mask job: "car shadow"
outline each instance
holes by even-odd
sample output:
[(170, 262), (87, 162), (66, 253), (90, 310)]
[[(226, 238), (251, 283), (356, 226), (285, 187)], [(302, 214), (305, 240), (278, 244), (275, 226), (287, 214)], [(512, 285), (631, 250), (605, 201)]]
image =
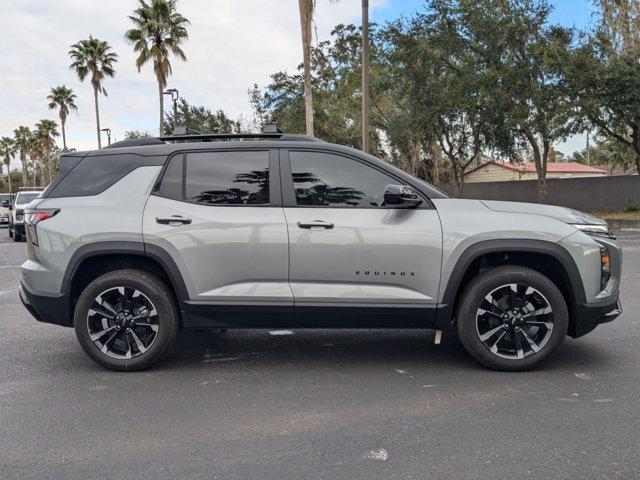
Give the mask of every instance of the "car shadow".
[[(442, 371), (487, 370), (470, 358), (455, 335), (444, 336), (442, 344), (434, 345), (434, 330), (313, 330), (271, 331), (263, 330), (230, 330), (222, 334), (215, 330), (203, 330), (182, 332), (169, 355), (154, 370), (192, 369), (198, 367), (209, 368), (214, 365), (225, 366), (239, 364), (256, 368), (279, 368), (284, 365), (300, 364), (308, 368), (350, 367), (365, 364), (376, 364), (382, 367), (402, 365), (420, 366), (423, 370), (432, 368)], [(567, 338), (560, 351), (541, 366), (538, 371), (563, 371), (596, 367), (601, 368), (609, 363), (606, 349), (598, 348), (596, 342), (577, 341)]]

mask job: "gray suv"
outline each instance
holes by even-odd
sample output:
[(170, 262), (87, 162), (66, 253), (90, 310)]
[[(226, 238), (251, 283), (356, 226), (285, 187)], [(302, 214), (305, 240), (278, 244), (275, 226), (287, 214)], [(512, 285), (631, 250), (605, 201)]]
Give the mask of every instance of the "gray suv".
[(245, 135), (186, 135), (125, 141), (102, 150), (62, 154), (60, 173), (27, 212), (28, 259), (21, 267), (20, 299), (37, 320), (74, 328), (81, 346), (96, 363), (114, 370), (140, 370), (153, 364), (168, 352), (181, 328), (425, 328), (456, 333), (469, 354), (487, 367), (503, 370), (524, 370), (538, 365), (559, 347), (566, 335), (577, 338), (621, 314), (618, 298), (622, 253), (605, 222), (578, 211), (548, 205), (455, 199), (383, 161), (359, 151), (300, 135), (284, 134), (272, 129), (269, 133)]

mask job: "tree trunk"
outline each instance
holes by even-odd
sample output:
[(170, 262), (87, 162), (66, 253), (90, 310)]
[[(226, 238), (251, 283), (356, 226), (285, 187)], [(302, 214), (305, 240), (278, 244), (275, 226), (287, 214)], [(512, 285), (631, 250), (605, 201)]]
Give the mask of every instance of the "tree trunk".
[(369, 77), (369, 64), (370, 60), (369, 47), (369, 17), (368, 13), (369, 7), (369, 0), (362, 0), (362, 149), (365, 153), (369, 153), (370, 132)]
[(463, 193), (464, 175), (464, 171), (457, 167), (457, 165), (451, 157), (449, 157), (453, 172), (454, 179), (454, 183), (456, 188), (456, 197), (461, 198)]
[(545, 203), (547, 196), (547, 186), (546, 181), (547, 163), (550, 147), (549, 142), (545, 139), (543, 139), (543, 149), (541, 150), (537, 140), (531, 132), (525, 132), (525, 136), (527, 140), (532, 148), (533, 154), (538, 180), (538, 203)]
[(65, 119), (61, 116), (61, 125), (63, 144), (63, 152), (66, 152), (67, 150), (66, 137), (65, 127), (66, 119)]
[(98, 90), (95, 86), (94, 89), (94, 99), (96, 118), (96, 124), (98, 144), (98, 149), (101, 149), (101, 137), (100, 124), (99, 113), (98, 94)]
[(22, 166), (22, 184), (23, 186), (27, 186), (28, 179), (27, 178), (27, 168), (26, 155), (25, 153), (21, 148), (20, 153), (20, 158)]
[(311, 54), (312, 32), (313, 0), (299, 0), (300, 17), (302, 38), (303, 54), (304, 79), (305, 97), (305, 117), (306, 131), (307, 135), (314, 136), (313, 101), (312, 83), (311, 72)]
[(164, 124), (163, 120), (164, 110), (164, 102), (163, 87), (159, 80), (158, 82), (159, 96), (159, 112), (160, 116), (159, 121), (159, 134), (161, 137), (164, 136)]
[(10, 163), (8, 163), (6, 164), (7, 168), (7, 173), (8, 181), (9, 193), (12, 193), (12, 187), (11, 176), (10, 167)]

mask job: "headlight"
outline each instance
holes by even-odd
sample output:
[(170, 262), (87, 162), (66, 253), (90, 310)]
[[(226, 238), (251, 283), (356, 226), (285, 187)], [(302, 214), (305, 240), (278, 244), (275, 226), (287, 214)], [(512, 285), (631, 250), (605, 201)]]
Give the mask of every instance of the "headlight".
[(579, 230), (587, 234), (592, 235), (613, 238), (613, 236), (607, 224), (570, 224)]

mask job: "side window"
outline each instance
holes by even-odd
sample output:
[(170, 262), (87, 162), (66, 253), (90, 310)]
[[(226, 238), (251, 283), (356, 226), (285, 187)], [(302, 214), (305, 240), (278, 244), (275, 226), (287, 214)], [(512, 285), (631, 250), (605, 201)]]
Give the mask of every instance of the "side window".
[(157, 191), (160, 196), (181, 200), (183, 199), (183, 160), (184, 154), (178, 154), (171, 158), (163, 175), (160, 186)]
[(186, 165), (185, 200), (192, 202), (214, 205), (256, 205), (269, 203), (269, 151), (238, 151), (234, 152), (215, 152), (187, 153)]
[(398, 184), (397, 180), (377, 170), (350, 158), (328, 153), (305, 151), (290, 151), (289, 154), (297, 205), (316, 206), (380, 207), (384, 205), (384, 195), (385, 187), (389, 184)]

